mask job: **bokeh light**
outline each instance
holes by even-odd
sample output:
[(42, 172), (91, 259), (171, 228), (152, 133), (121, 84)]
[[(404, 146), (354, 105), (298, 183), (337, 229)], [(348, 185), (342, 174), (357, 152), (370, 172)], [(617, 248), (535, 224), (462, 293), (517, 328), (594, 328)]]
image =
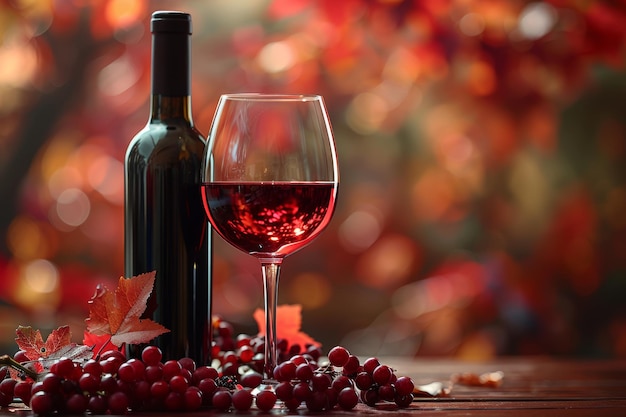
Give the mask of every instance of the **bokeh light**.
[[(88, 298), (98, 282), (117, 280), (123, 270), (123, 162), (128, 141), (147, 123), (150, 91), (150, 14), (155, 10), (182, 9), (193, 14), (192, 79), (194, 122), (205, 135), (208, 131), (219, 94), (230, 92), (316, 93), (324, 95), (336, 136), (342, 182), (335, 217), (319, 239), (287, 261), (281, 280), (280, 302), (303, 305), (305, 331), (326, 346), (339, 343), (364, 354), (453, 355), (473, 360), (504, 354), (626, 355), (625, 339), (626, 205), (626, 114), (623, 110), (626, 48), (626, 8), (618, 2), (567, 2), (547, 0), (351, 1), (276, 0), (189, 2), (133, 0), (35, 1), (21, 0), (0, 4), (0, 145), (0, 189), (3, 244), (0, 253), (0, 301), (4, 316), (41, 328), (84, 322)], [(233, 251), (214, 236), (214, 312), (253, 330), (252, 312), (262, 304), (262, 287), (256, 260)], [(1, 343), (14, 348), (12, 331), (3, 328)]]

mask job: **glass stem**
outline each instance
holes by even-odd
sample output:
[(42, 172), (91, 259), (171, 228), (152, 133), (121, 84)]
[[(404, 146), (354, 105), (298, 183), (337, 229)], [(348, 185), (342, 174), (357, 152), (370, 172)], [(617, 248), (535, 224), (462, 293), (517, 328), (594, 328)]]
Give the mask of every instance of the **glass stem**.
[(282, 259), (274, 259), (270, 262), (266, 262), (261, 260), (263, 276), (264, 292), (265, 322), (266, 329), (265, 334), (265, 346), (264, 377), (268, 380), (273, 379), (273, 373), (274, 369), (277, 364), (277, 346), (276, 323), (276, 316), (278, 293), (278, 286), (281, 263)]

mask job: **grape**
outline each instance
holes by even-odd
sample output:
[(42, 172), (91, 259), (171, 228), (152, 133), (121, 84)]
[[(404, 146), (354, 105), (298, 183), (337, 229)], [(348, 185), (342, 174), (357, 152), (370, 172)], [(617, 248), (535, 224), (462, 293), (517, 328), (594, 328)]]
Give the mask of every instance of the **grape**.
[(103, 373), (103, 369), (99, 361), (93, 360), (95, 359), (89, 359), (83, 366), (83, 373), (88, 373), (94, 376), (99, 378), (102, 373)]
[(327, 405), (327, 409), (331, 409), (335, 407), (337, 405), (338, 399), (338, 392), (333, 389), (329, 387), (329, 388), (326, 389)]
[(29, 404), (30, 402), (33, 383), (29, 381), (19, 381), (14, 388), (14, 397), (19, 398), (25, 404)]
[(225, 375), (234, 376), (238, 374), (238, 369), (239, 367), (237, 363), (230, 362), (226, 362), (222, 367), (222, 373)]
[(251, 392), (247, 389), (242, 389), (236, 391), (232, 396), (232, 404), (235, 409), (239, 411), (246, 411), (250, 409), (252, 405), (253, 401), (253, 397)]
[(156, 346), (148, 346), (143, 349), (141, 355), (142, 361), (147, 365), (155, 365), (162, 361), (162, 351)]
[(165, 408), (170, 411), (176, 411), (182, 409), (183, 405), (183, 398), (179, 392), (170, 391), (165, 398), (164, 403)]
[(364, 371), (370, 374), (373, 374), (374, 370), (381, 364), (377, 358), (372, 357), (367, 359), (366, 359), (363, 364)]
[(401, 408), (405, 408), (409, 406), (412, 402), (413, 401), (413, 397), (412, 393), (407, 395), (403, 395), (397, 396), (395, 398), (395, 403)]
[(414, 389), (414, 383), (409, 377), (403, 376), (397, 379), (394, 384), (395, 386), (396, 393), (401, 396), (412, 394)]
[(199, 409), (202, 405), (203, 399), (203, 395), (200, 389), (194, 386), (190, 386), (183, 394), (183, 401), (184, 407), (186, 411), (194, 411)]
[(52, 395), (47, 393), (43, 391), (39, 391), (32, 395), (30, 403), (30, 407), (33, 413), (43, 415), (50, 414), (53, 410), (53, 400)]
[(165, 381), (161, 380), (160, 381), (156, 381), (152, 384), (150, 388), (150, 395), (156, 398), (164, 398), (169, 394), (170, 390), (169, 384)]
[(118, 370), (117, 375), (120, 380), (128, 382), (132, 382), (136, 379), (136, 375), (135, 368), (130, 363), (126, 362), (126, 363), (121, 364)]
[(240, 379), (241, 384), (245, 387), (252, 388), (256, 388), (261, 384), (263, 380), (263, 376), (259, 373), (253, 370), (250, 370), (244, 373)]
[(388, 366), (384, 365), (378, 365), (374, 370), (372, 374), (373, 379), (376, 383), (380, 385), (384, 385), (388, 383), (392, 379), (393, 371)]
[(344, 364), (343, 369), (344, 374), (348, 375), (353, 374), (357, 372), (360, 365), (358, 357), (357, 357), (353, 355), (349, 355), (347, 362)]
[(101, 377), (100, 384), (100, 390), (105, 392), (109, 394), (115, 392), (117, 389), (117, 382), (114, 376), (110, 374), (105, 374)]
[(344, 375), (339, 375), (332, 381), (331, 386), (335, 391), (339, 392), (345, 388), (351, 388), (352, 386), (351, 379)]
[(354, 379), (356, 386), (361, 390), (365, 390), (370, 388), (374, 382), (372, 376), (368, 373), (364, 371), (357, 374)]
[(327, 408), (328, 400), (326, 392), (314, 392), (305, 400), (306, 407), (311, 411), (318, 412), (323, 410)]
[(222, 358), (222, 364), (230, 363), (234, 364), (238, 364), (239, 359), (237, 355), (234, 351), (229, 351), (225, 352)]
[(231, 393), (227, 390), (220, 389), (216, 391), (213, 395), (212, 400), (212, 405), (219, 410), (223, 411), (227, 411), (231, 407), (232, 403), (232, 397)]
[(65, 405), (67, 413), (72, 414), (82, 414), (86, 411), (88, 403), (88, 399), (82, 394), (78, 393), (74, 393), (67, 399)]
[(292, 399), (286, 400), (283, 402), (284, 406), (291, 412), (295, 412), (299, 407), (301, 405), (301, 401), (295, 398), (290, 398)]
[(31, 389), (31, 396), (35, 394), (36, 392), (43, 391), (43, 382), (41, 381), (36, 381), (38, 382), (34, 382)]
[(107, 409), (107, 400), (102, 396), (100, 395), (90, 396), (88, 403), (87, 408), (92, 414), (105, 414)]
[(189, 383), (187, 378), (186, 378), (181, 375), (176, 375), (169, 381), (170, 387), (173, 392), (184, 393), (187, 389), (189, 387)]
[(134, 370), (135, 374), (135, 378), (138, 380), (143, 379), (145, 372), (146, 365), (140, 360), (134, 358), (130, 358), (126, 363), (132, 366)]
[(293, 398), (293, 387), (290, 381), (284, 381), (277, 384), (274, 388), (275, 393), (278, 399), (285, 401), (289, 400)]
[(302, 364), (298, 365), (296, 369), (296, 378), (300, 380), (301, 381), (310, 381), (313, 376), (313, 371), (307, 362)]
[(174, 360), (169, 360), (163, 364), (163, 376), (162, 376), (165, 381), (168, 381), (173, 377), (180, 374), (182, 367), (178, 361)]
[(19, 362), (17, 363), (22, 363), (26, 362), (30, 360), (24, 350), (18, 350), (14, 355), (13, 357), (15, 361)]
[(213, 380), (219, 377), (218, 371), (214, 368), (207, 366), (201, 366), (194, 371), (192, 375), (192, 383), (197, 384), (202, 380), (208, 378), (213, 379)]
[(258, 392), (255, 399), (256, 405), (261, 411), (267, 412), (273, 408), (277, 400), (277, 395), (270, 390), (263, 390)]
[(328, 354), (328, 358), (330, 362), (333, 366), (339, 367), (343, 367), (347, 362), (350, 355), (347, 349), (340, 346), (336, 346), (330, 350)]
[(61, 390), (61, 384), (62, 380), (60, 376), (56, 374), (51, 371), (45, 375), (42, 381), (43, 386), (42, 387), (44, 391), (51, 393), (57, 392)]
[(274, 376), (277, 381), (288, 381), (294, 379), (296, 376), (296, 364), (292, 361), (287, 361), (278, 365), (274, 370)]
[(109, 396), (108, 401), (108, 407), (112, 414), (126, 414), (129, 405), (129, 401), (128, 397), (125, 393), (121, 392), (115, 392)]
[(386, 384), (384, 385), (380, 385), (378, 388), (378, 394), (379, 398), (383, 401), (392, 402), (395, 400), (396, 392), (395, 388), (391, 385), (390, 384)]
[(218, 326), (218, 330), (219, 336), (220, 336), (224, 338), (232, 339), (234, 332), (234, 330), (231, 324), (225, 321), (220, 321), (219, 325)]
[(84, 373), (80, 378), (78, 382), (81, 390), (85, 392), (91, 393), (95, 393), (98, 389), (100, 385), (100, 378), (97, 376), (90, 373)]
[(124, 362), (126, 359), (125, 355), (121, 351), (113, 349), (103, 352), (100, 356), (100, 360), (106, 360), (110, 358), (114, 358), (122, 362)]
[(347, 410), (352, 410), (358, 403), (358, 396), (352, 388), (346, 387), (341, 390), (338, 395), (337, 400), (338, 404), (342, 409)]
[(242, 346), (239, 350), (238, 355), (241, 362), (246, 363), (250, 362), (253, 358), (255, 353), (251, 346)]
[(144, 401), (149, 399), (150, 397), (151, 384), (144, 380), (137, 382), (134, 388), (133, 395), (133, 399), (134, 399), (140, 402)]
[(62, 358), (54, 362), (54, 363), (50, 368), (50, 373), (54, 373), (63, 378), (69, 378), (72, 374), (74, 370), (74, 364), (72, 360), (68, 358)]
[(14, 379), (5, 379), (0, 382), (0, 393), (4, 394), (8, 397), (13, 398), (14, 394), (14, 389), (18, 381)]
[(191, 358), (187, 357), (177, 360), (183, 369), (186, 369), (193, 373), (196, 369), (196, 365), (195, 361)]
[(105, 360), (101, 360), (100, 363), (103, 369), (103, 372), (111, 374), (116, 374), (120, 366), (124, 361), (118, 357), (111, 356)]
[(309, 363), (309, 359), (304, 355), (303, 354), (299, 354), (294, 356), (289, 360), (292, 362), (297, 366)]
[(12, 403), (13, 399), (13, 395), (8, 395), (2, 392), (0, 392), (0, 407), (7, 407)]
[(379, 400), (379, 398), (378, 393), (376, 389), (370, 389), (362, 391), (361, 392), (361, 400), (366, 404), (370, 406), (374, 407)]
[(217, 385), (214, 379), (208, 378), (204, 378), (206, 379), (201, 380), (197, 385), (201, 392), (202, 392), (203, 396), (207, 396), (207, 398), (211, 398), (212, 394), (217, 390)]
[(245, 346), (250, 346), (252, 341), (252, 337), (250, 335), (244, 334), (243, 333), (236, 336), (236, 346), (237, 348), (241, 348)]
[(304, 401), (310, 397), (312, 393), (312, 391), (307, 382), (298, 382), (293, 388), (293, 396), (297, 399), (301, 401)]
[(134, 383), (123, 381), (117, 378), (116, 382), (117, 386), (117, 390), (114, 392), (123, 392), (129, 396), (133, 396), (134, 387)]
[(144, 373), (145, 375), (145, 379), (150, 382), (155, 382), (161, 380), (163, 376), (163, 365), (162, 365), (156, 364), (158, 365), (151, 365), (147, 366)]
[(314, 391), (324, 391), (328, 389), (331, 385), (332, 381), (330, 377), (326, 374), (322, 373), (315, 373), (311, 379), (311, 385)]

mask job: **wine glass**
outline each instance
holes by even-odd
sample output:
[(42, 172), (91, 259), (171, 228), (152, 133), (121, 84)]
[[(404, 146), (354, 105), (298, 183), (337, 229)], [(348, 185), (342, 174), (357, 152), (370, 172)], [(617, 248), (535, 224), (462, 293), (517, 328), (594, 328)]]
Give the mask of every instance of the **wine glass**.
[(213, 120), (203, 161), (202, 182), (204, 208), (215, 231), (231, 245), (257, 258), (261, 264), (264, 290), (265, 324), (265, 347), (264, 378), (271, 382), (277, 359), (276, 324), (276, 311), (280, 268), (284, 258), (313, 241), (329, 223), (334, 211), (338, 188), (338, 165), (332, 129), (322, 97), (318, 95), (226, 94), (221, 96)]

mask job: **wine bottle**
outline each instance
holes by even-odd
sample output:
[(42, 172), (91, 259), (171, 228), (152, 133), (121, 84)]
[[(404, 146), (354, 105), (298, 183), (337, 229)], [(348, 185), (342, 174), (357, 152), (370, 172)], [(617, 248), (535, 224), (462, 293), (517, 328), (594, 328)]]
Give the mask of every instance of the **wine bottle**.
[[(153, 319), (171, 331), (149, 342), (158, 346), (163, 352), (164, 360), (191, 357), (200, 365), (210, 363), (211, 337), (211, 230), (201, 201), (201, 163), (206, 141), (194, 126), (191, 112), (190, 67), (191, 17), (187, 12), (159, 11), (152, 14), (151, 108), (148, 123), (130, 142), (125, 157), (125, 276), (129, 278), (144, 273), (156, 271), (155, 287), (148, 301), (144, 317)], [(132, 356), (140, 355), (141, 346), (131, 346), (127, 352)]]

